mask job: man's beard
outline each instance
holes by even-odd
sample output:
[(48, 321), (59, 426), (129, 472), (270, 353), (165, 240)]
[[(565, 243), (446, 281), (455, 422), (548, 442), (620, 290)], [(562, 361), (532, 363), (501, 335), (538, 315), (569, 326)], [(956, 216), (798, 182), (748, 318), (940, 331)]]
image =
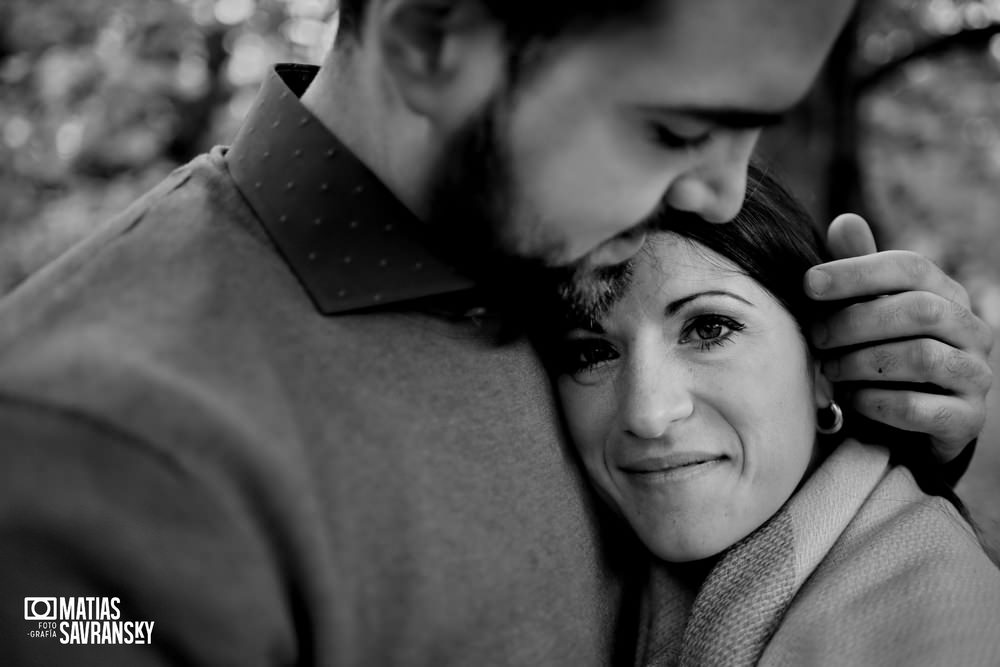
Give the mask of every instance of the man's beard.
[(567, 265), (555, 266), (549, 258), (557, 254), (555, 244), (539, 240), (529, 257), (516, 249), (519, 239), (511, 238), (515, 226), (511, 216), (518, 208), (518, 193), (511, 156), (500, 136), (506, 97), (497, 96), (490, 100), (451, 138), (433, 175), (429, 219), (438, 247), (446, 259), (488, 291), (509, 315), (534, 320), (540, 316), (550, 323), (589, 323), (599, 320), (626, 290), (631, 276), (630, 263), (601, 267), (590, 267), (585, 258)]

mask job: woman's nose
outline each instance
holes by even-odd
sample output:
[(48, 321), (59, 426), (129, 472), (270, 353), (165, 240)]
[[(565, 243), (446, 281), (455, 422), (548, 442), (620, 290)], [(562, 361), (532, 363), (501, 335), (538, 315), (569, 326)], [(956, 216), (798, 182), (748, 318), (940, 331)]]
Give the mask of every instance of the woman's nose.
[(672, 424), (684, 419), (692, 413), (694, 405), (686, 373), (679, 369), (672, 369), (668, 364), (659, 364), (654, 367), (638, 367), (631, 370), (619, 404), (622, 426), (626, 433), (640, 439), (655, 439), (664, 436)]

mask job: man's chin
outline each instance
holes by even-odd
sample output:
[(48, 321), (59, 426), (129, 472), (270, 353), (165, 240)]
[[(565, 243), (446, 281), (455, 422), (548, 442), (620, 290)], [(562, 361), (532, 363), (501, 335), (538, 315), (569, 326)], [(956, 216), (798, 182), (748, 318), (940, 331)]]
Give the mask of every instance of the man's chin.
[(608, 266), (594, 266), (588, 261), (584, 261), (571, 268), (560, 269), (555, 285), (555, 293), (563, 318), (571, 322), (583, 324), (595, 322), (602, 318), (621, 296), (627, 288), (631, 279), (632, 269), (630, 261)]

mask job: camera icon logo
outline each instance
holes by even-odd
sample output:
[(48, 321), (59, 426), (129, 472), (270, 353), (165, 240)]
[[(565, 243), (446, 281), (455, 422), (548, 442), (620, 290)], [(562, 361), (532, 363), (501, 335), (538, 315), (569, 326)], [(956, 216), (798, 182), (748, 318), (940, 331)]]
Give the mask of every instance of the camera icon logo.
[(50, 621), (57, 620), (58, 610), (57, 599), (54, 597), (24, 597), (24, 618), (28, 621)]

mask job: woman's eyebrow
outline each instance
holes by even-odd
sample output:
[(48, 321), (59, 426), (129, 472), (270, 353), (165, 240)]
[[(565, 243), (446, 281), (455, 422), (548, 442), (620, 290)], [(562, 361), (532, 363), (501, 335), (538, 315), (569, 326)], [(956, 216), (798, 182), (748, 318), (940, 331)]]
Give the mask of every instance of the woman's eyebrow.
[(665, 311), (668, 315), (673, 315), (685, 305), (699, 298), (711, 296), (727, 296), (742, 302), (752, 307), (756, 306), (753, 303), (745, 298), (727, 290), (707, 290), (702, 292), (698, 292), (673, 301), (667, 304)]

